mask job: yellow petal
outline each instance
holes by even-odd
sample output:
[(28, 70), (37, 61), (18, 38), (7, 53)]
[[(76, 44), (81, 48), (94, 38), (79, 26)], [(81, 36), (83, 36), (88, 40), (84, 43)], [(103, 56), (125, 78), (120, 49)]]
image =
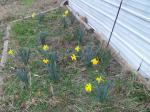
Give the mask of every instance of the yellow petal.
[(43, 48), (44, 52), (45, 51), (49, 50), (49, 46), (48, 45), (44, 45)]
[(100, 82), (104, 81), (102, 77), (101, 76), (97, 76), (99, 77), (96, 77), (96, 80), (98, 83), (102, 83)]
[(66, 15), (70, 14), (69, 13), (69, 11), (67, 10), (63, 13)]
[(72, 61), (76, 61), (76, 56), (77, 55), (73, 54), (71, 56)]
[(95, 58), (91, 60), (91, 62), (93, 65), (97, 65), (99, 61)]
[(14, 52), (11, 48), (8, 52), (9, 55), (14, 55)]
[(48, 64), (49, 62), (50, 61), (46, 58), (42, 60), (44, 64)]
[(68, 16), (69, 12), (70, 11), (66, 10), (63, 15), (63, 17), (64, 17)]
[(33, 19), (36, 15), (36, 13), (34, 11), (31, 16)]
[(92, 91), (92, 85), (89, 83), (85, 85), (85, 91), (88, 92), (88, 93)]
[(78, 46), (76, 46), (75, 49), (75, 51), (79, 52), (80, 51), (80, 47)]

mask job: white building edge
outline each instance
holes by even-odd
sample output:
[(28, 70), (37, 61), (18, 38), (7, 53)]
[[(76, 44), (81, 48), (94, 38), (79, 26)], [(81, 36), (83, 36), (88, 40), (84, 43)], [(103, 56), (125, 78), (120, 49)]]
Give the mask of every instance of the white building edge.
[(150, 0), (100, 0), (68, 0), (69, 4), (69, 6), (73, 11), (74, 13), (78, 13), (82, 16), (87, 18), (88, 20), (88, 24), (97, 32), (104, 35), (106, 39), (106, 41), (109, 41), (110, 35), (112, 31), (112, 30), (121, 2), (122, 1), (122, 4), (119, 13), (110, 41), (110, 45), (120, 54), (123, 59), (127, 61), (129, 65), (133, 67), (136, 71), (138, 69), (140, 73), (144, 78), (149, 78), (150, 80)]

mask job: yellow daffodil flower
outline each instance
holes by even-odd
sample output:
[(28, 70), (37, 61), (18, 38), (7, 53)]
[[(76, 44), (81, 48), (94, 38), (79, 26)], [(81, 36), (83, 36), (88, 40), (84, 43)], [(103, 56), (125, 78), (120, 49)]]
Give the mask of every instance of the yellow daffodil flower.
[(88, 92), (88, 93), (92, 91), (92, 85), (89, 83), (85, 85), (85, 91)]
[(91, 61), (91, 62), (93, 65), (97, 65), (99, 61), (95, 58), (94, 57)]
[(10, 49), (8, 52), (9, 55), (14, 55), (14, 50)]
[(50, 61), (46, 58), (42, 60), (44, 64), (48, 64), (49, 62)]
[(76, 56), (77, 55), (73, 54), (71, 56), (72, 61), (76, 61), (77, 59), (76, 60)]
[(69, 15), (69, 11), (67, 10), (66, 10), (63, 15), (63, 17), (67, 17)]
[(45, 51), (49, 50), (49, 46), (48, 45), (44, 45), (43, 48), (44, 52)]
[(36, 15), (36, 13), (34, 11), (31, 16), (33, 19)]
[(63, 13), (66, 15), (70, 14), (69, 13), (69, 11), (67, 10)]
[(78, 46), (76, 46), (75, 49), (76, 52), (79, 52), (80, 51), (80, 47)]
[(98, 83), (99, 84), (103, 81), (105, 80), (100, 76), (98, 76), (97, 75), (96, 80)]

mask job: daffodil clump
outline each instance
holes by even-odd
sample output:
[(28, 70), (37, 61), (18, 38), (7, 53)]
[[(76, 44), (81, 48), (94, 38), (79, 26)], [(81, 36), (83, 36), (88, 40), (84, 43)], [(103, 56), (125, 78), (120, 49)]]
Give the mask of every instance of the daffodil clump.
[[(29, 81), (28, 76), (28, 70), (30, 70), (28, 64), (28, 62), (30, 54), (30, 50), (27, 48), (20, 48), (19, 50), (15, 52), (14, 50), (10, 48), (7, 52), (9, 54), (7, 55), (14, 56), (18, 56), (18, 59), (17, 57), (19, 64), (20, 65), (15, 67), (17, 67), (16, 71), (16, 75), (18, 79), (22, 82), (22, 86), (25, 88), (27, 88), (28, 84), (28, 79)], [(10, 67), (13, 68), (13, 66)]]
[(91, 83), (87, 83), (84, 88), (85, 92), (88, 93), (92, 93), (90, 92), (95, 93), (96, 92), (98, 100), (101, 102), (102, 102), (107, 99), (109, 91), (110, 83), (111, 82), (106, 80), (101, 76), (97, 76), (95, 79), (95, 80), (97, 83), (97, 85), (94, 84), (94, 82), (93, 82), (93, 86)]
[(30, 49), (28, 48), (20, 48), (18, 51), (18, 56), (19, 56), (21, 61), (26, 65), (29, 63), (30, 53)]
[(106, 80), (103, 80), (105, 79), (101, 76), (98, 76), (95, 78), (97, 82), (96, 92), (97, 90), (97, 97), (100, 102), (102, 102), (106, 100), (108, 96), (110, 84), (110, 81)]
[(63, 12), (62, 17), (62, 21), (63, 27), (64, 29), (68, 27), (70, 23), (68, 22), (69, 10), (67, 9)]
[(76, 38), (78, 43), (81, 44), (83, 40), (84, 35), (84, 31), (82, 27), (78, 27), (74, 33), (75, 37)]
[[(92, 90), (92, 85), (93, 84), (90, 83), (86, 84), (84, 88), (87, 93), (90, 93)], [(97, 76), (96, 79), (97, 83), (99, 84), (103, 82), (104, 80), (101, 76)]]

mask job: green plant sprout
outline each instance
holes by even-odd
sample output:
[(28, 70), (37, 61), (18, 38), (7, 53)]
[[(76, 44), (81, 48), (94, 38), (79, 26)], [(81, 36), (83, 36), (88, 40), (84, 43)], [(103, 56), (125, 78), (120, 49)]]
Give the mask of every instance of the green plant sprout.
[(25, 84), (26, 87), (28, 84), (28, 75), (26, 74), (28, 74), (26, 70), (24, 69), (18, 69), (16, 73), (17, 77)]
[(57, 58), (56, 53), (57, 52), (52, 51), (54, 52), (51, 52), (48, 58), (49, 60), (48, 66), (46, 67), (48, 67), (48, 71), (50, 76), (52, 80), (56, 81), (59, 80), (60, 73), (58, 67), (57, 63), (56, 60), (57, 62), (56, 56)]
[(74, 37), (78, 40), (77, 41), (79, 45), (82, 41), (84, 36), (84, 29), (80, 27), (79, 28), (78, 27), (74, 33)]
[(26, 66), (28, 64), (30, 56), (30, 49), (28, 48), (20, 48), (18, 52), (18, 54), (20, 58), (20, 59)]
[(40, 32), (38, 36), (38, 40), (41, 45), (45, 45), (46, 43), (46, 38), (48, 35), (48, 33), (46, 32)]
[(61, 19), (63, 26), (63, 27), (65, 30), (68, 26), (67, 19), (64, 17), (62, 17), (62, 21)]
[(100, 102), (104, 102), (106, 100), (108, 96), (110, 84), (110, 81), (108, 81), (104, 80), (102, 83), (97, 83), (97, 88), (96, 86), (97, 93), (97, 97)]
[(91, 65), (91, 61), (92, 57), (94, 57), (95, 54), (93, 50), (92, 46), (89, 45), (89, 46), (85, 48), (83, 52), (84, 52), (83, 55), (83, 59), (86, 66), (90, 66)]
[(40, 24), (44, 22), (45, 15), (42, 13), (41, 12), (38, 16), (38, 23)]

